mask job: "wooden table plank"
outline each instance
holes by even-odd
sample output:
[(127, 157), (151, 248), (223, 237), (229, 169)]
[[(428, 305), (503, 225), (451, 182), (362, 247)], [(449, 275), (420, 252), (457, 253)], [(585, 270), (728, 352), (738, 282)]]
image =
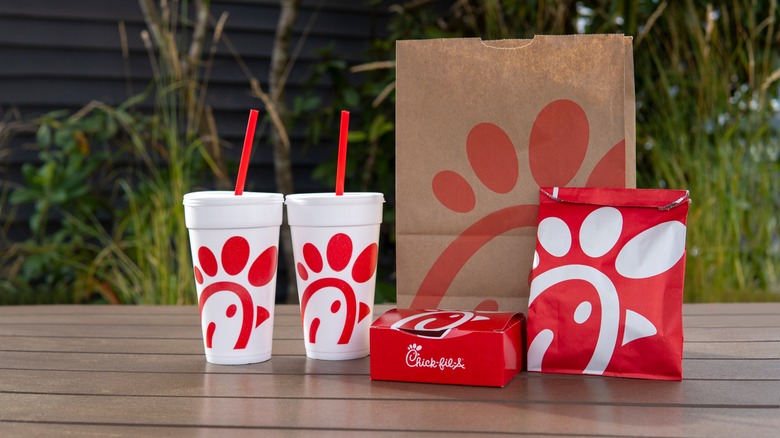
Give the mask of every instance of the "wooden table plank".
[[(101, 353), (179, 354), (203, 355), (203, 344), (201, 339), (160, 339), (126, 338), (118, 340), (114, 338), (59, 337), (25, 336), (0, 336), (0, 350), (5, 351)], [(727, 359), (731, 358), (752, 359), (780, 359), (780, 341), (767, 341), (763, 342), (685, 342), (683, 356), (688, 359)], [(299, 339), (276, 339), (273, 344), (273, 355), (305, 355), (303, 340)]]
[[(201, 334), (197, 325), (178, 326), (146, 325), (134, 325), (128, 326), (106, 325), (101, 326), (69, 324), (64, 325), (60, 324), (18, 325), (5, 324), (0, 326), (0, 344), (5, 337), (18, 336), (68, 338), (76, 337), (87, 338), (146, 339), (201, 339)], [(711, 328), (701, 327), (685, 328), (685, 342), (773, 342), (780, 341), (780, 327), (737, 327), (731, 328), (717, 327)], [(283, 325), (274, 327), (274, 339), (302, 339), (303, 334), (301, 326), (297, 325)]]
[[(217, 373), (293, 374), (297, 373), (314, 374), (322, 373), (329, 374), (358, 374), (369, 375), (369, 358), (347, 361), (324, 361), (310, 360), (303, 356), (285, 356), (275, 355), (268, 362), (238, 366), (223, 366), (208, 364), (200, 354), (121, 354), (54, 352), (28, 352), (0, 351), (0, 369), (24, 369), (86, 371), (137, 372), (149, 373), (158, 372)], [(780, 378), (780, 361), (768, 359), (683, 359), (684, 378), (693, 379), (771, 380)]]
[(685, 327), (684, 332), (685, 342), (749, 342), (780, 341), (780, 327), (742, 328), (744, 327), (730, 328), (717, 327), (715, 328), (701, 328), (697, 327), (689, 328)]
[[(0, 306), (0, 325), (35, 324), (39, 323), (54, 324), (124, 325), (128, 324), (177, 325), (197, 325), (198, 319), (196, 306), (91, 306), (63, 305), (59, 306)], [(746, 304), (706, 304), (691, 306), (683, 306), (685, 327), (742, 327), (763, 326), (780, 327), (780, 303), (766, 303), (760, 304), (748, 303)], [(277, 323), (284, 325), (297, 325), (300, 321), (297, 306), (276, 305), (274, 316), (278, 316)], [(377, 305), (373, 314), (377, 317), (394, 306), (393, 305)], [(735, 309), (730, 312), (722, 309)]]
[[(243, 366), (218, 366), (205, 363), (196, 307), (92, 306), (40, 306), (0, 307), (0, 436), (60, 436), (65, 433), (174, 436), (200, 434), (285, 434), (315, 431), (342, 436), (347, 432), (364, 435), (368, 431), (401, 434), (509, 433), (514, 434), (657, 436), (778, 436), (780, 418), (780, 303), (685, 305), (684, 381), (678, 382), (522, 373), (504, 389), (373, 381), (368, 378), (368, 358), (341, 362), (318, 361), (305, 358), (297, 306), (276, 306), (274, 357), (268, 362)], [(375, 312), (377, 316), (392, 306), (379, 306)]]
[(526, 433), (620, 435), (686, 436), (773, 436), (780, 427), (780, 419), (774, 409), (738, 408), (617, 406), (526, 403), (493, 401), (486, 403), (455, 400), (414, 400), (414, 409), (409, 409), (409, 400), (389, 400), (315, 399), (245, 399), (212, 397), (208, 398), (175, 398), (175, 403), (164, 397), (134, 397), (23, 394), (3, 394), (2, 418), (14, 421), (46, 421), (97, 424), (143, 424), (157, 426), (176, 424), (207, 426), (275, 427), (310, 429), (341, 430), (348, 424), (350, 429), (397, 431), (488, 432), (510, 433), (521, 431)]
[(683, 317), (684, 328), (707, 328), (750, 327), (780, 327), (780, 314), (757, 314), (755, 315), (687, 315)]
[(236, 366), (215, 365), (207, 363), (201, 355), (159, 354), (106, 354), (11, 352), (0, 352), (0, 369), (20, 369), (61, 370), (90, 372), (101, 371), (121, 373), (194, 373), (198, 374), (211, 373), (266, 374), (302, 374), (369, 375), (368, 358), (346, 361), (329, 361), (309, 360), (304, 356), (273, 356), (271, 360), (261, 363)]
[[(106, 338), (62, 338), (40, 337), (0, 337), (0, 351), (59, 352), (89, 353), (132, 354), (173, 354), (196, 355), (201, 357), (205, 360), (203, 343), (201, 339), (156, 339), (152, 340), (139, 338), (124, 339)], [(273, 355), (305, 355), (303, 339), (278, 339), (273, 341)], [(756, 354), (761, 355), (760, 351), (756, 349)]]
[[(34, 315), (54, 315), (58, 316), (71, 314), (92, 316), (96, 314), (118, 314), (133, 315), (153, 313), (163, 315), (196, 315), (198, 310), (193, 306), (165, 306), (157, 305), (151, 306), (135, 305), (24, 305), (22, 306), (0, 306), (0, 316), (25, 314)], [(764, 315), (769, 314), (780, 315), (780, 302), (772, 303), (722, 303), (688, 304), (683, 305), (683, 315)], [(278, 305), (274, 307), (276, 314), (298, 315), (298, 309), (296, 305)], [(394, 304), (381, 304), (375, 306), (375, 313), (382, 312), (394, 307)]]
[(769, 314), (780, 315), (780, 302), (775, 302), (771, 303), (715, 303), (687, 304), (683, 305), (683, 315), (756, 315)]
[(367, 376), (233, 374), (133, 373), (55, 371), (35, 370), (3, 370), (2, 392), (40, 394), (187, 397), (286, 398), (413, 400), (422, 399), (460, 399), (476, 401), (506, 401), (551, 403), (672, 406), (691, 407), (700, 406), (780, 408), (780, 381), (686, 380), (679, 382), (663, 382), (633, 379), (567, 376), (532, 373), (524, 373), (514, 379), (503, 389), (483, 387), (468, 388), (452, 385), (416, 384), (396, 382), (370, 381)]
[[(197, 317), (197, 306), (193, 305), (177, 306), (167, 305), (76, 305), (67, 304), (63, 305), (32, 305), (10, 306), (0, 306), (0, 317), (9, 315), (66, 316), (70, 315), (95, 317), (102, 315), (127, 315), (142, 318), (149, 314), (161, 316), (184, 316), (191, 315)], [(299, 316), (299, 311), (297, 305), (275, 305), (275, 314)], [(392, 305), (377, 305), (376, 308), (390, 308)]]
[[(130, 328), (138, 326), (151, 326), (164, 328), (177, 326), (191, 328), (199, 328), (199, 317), (195, 308), (191, 308), (192, 312), (188, 314), (142, 314), (138, 315), (126, 314), (97, 314), (91, 315), (79, 314), (57, 315), (0, 315), (0, 327), (8, 326), (12, 328), (17, 327), (21, 329), (31, 326), (62, 326), (66, 325), (79, 327), (112, 326)], [(294, 314), (275, 315), (275, 325), (282, 326), (299, 326), (301, 322), (299, 315)]]
[[(26, 336), (68, 338), (74, 337), (93, 338), (141, 339), (202, 339), (199, 325), (156, 325), (152, 324), (116, 325), (100, 325), (102, 326), (71, 324), (39, 324), (22, 326), (14, 325), (0, 325), (0, 338), (24, 334)], [(274, 339), (302, 339), (302, 327), (298, 324), (295, 325), (274, 325)]]
[(685, 342), (683, 353), (684, 358), (701, 359), (733, 358), (754, 359), (780, 359), (780, 341), (767, 341), (763, 342)]
[[(0, 332), (7, 335), (12, 334), (14, 330), (28, 330), (34, 326), (49, 327), (54, 329), (65, 326), (82, 328), (87, 331), (97, 326), (117, 327), (126, 331), (130, 331), (140, 326), (147, 327), (155, 327), (166, 330), (176, 327), (182, 327), (188, 330), (199, 327), (197, 313), (192, 314), (172, 315), (147, 314), (141, 315), (117, 314), (113, 315), (100, 314), (86, 317), (82, 314), (58, 315), (0, 315)], [(765, 315), (752, 315), (747, 319), (745, 315), (694, 315), (684, 317), (684, 325), (687, 329), (710, 328), (780, 328), (780, 315)], [(276, 327), (299, 327), (301, 323), (299, 315), (282, 314), (275, 316), (274, 323)]]
[[(18, 422), (0, 422), (0, 436), (5, 438), (12, 437), (61, 438), (64, 433), (75, 436), (120, 437), (128, 437), (132, 438), (154, 436), (173, 438), (180, 437), (184, 438), (213, 436), (218, 437), (245, 438), (270, 437), (282, 437), (297, 436), (316, 432), (316, 436), (328, 438), (356, 437), (361, 438), (365, 437), (368, 431), (360, 430), (336, 430), (326, 431), (321, 429), (309, 430), (301, 428), (290, 428), (218, 427), (203, 427), (187, 425), (161, 426), (114, 424), (109, 425), (93, 424)], [(416, 431), (406, 432), (398, 431), (388, 432), (371, 430), (371, 437), (392, 437), (405, 436), (414, 437), (423, 436), (427, 437), (444, 436), (449, 437), (454, 434)], [(487, 434), (469, 433), (468, 436), (496, 436), (493, 434)]]

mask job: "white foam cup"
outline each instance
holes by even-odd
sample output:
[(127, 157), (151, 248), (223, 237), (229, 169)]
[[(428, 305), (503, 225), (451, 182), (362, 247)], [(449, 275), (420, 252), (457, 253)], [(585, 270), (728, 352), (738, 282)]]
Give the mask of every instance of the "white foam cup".
[(282, 222), (283, 194), (246, 192), (238, 196), (226, 191), (191, 192), (184, 196), (185, 222), (189, 231), (206, 360), (214, 364), (232, 365), (262, 362), (271, 358), (274, 307), (280, 226)]
[(353, 193), (338, 196), (333, 193), (300, 194), (288, 195), (285, 200), (291, 233), (306, 352), (309, 358), (328, 360), (344, 360), (364, 357), (369, 354), (369, 328), (372, 323), (379, 236), (384, 198), (381, 193)]

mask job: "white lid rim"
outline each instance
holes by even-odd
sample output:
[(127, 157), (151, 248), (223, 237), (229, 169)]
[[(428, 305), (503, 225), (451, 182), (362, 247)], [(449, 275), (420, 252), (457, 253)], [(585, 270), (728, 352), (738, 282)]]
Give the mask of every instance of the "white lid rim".
[(280, 204), (284, 202), (284, 198), (282, 194), (278, 193), (260, 192), (245, 192), (241, 195), (235, 195), (233, 191), (200, 191), (185, 194), (182, 201), (183, 206), (194, 207), (219, 206), (244, 206), (262, 204)]
[(385, 203), (384, 194), (376, 192), (346, 192), (342, 195), (338, 196), (333, 193), (319, 193), (293, 194), (285, 196), (285, 204), (290, 205), (337, 205), (354, 204), (377, 203)]

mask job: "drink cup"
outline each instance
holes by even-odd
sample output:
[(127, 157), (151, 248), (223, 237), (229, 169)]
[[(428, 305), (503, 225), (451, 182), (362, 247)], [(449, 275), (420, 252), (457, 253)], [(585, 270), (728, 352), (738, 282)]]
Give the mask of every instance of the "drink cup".
[(309, 358), (328, 360), (344, 360), (364, 357), (369, 354), (369, 328), (373, 320), (373, 309), (378, 251), (378, 242), (384, 198), (381, 193), (345, 193), (341, 196), (330, 193), (288, 195), (285, 200), (291, 233), (306, 352)]
[(209, 363), (227, 365), (255, 363), (270, 360), (272, 347), (274, 306), (278, 253), (279, 231), (282, 220), (283, 196), (279, 194), (244, 192), (240, 197), (225, 191), (190, 192), (184, 196), (185, 220), (189, 233), (206, 359)]

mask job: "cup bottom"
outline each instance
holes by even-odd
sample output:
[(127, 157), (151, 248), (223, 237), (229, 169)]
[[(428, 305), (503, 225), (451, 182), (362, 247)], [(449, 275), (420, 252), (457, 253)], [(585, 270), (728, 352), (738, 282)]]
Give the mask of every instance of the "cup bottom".
[(313, 359), (322, 360), (334, 361), (341, 360), (348, 360), (357, 359), (365, 357), (369, 355), (369, 349), (364, 349), (360, 350), (347, 352), (322, 352), (306, 350), (306, 356)]
[(264, 362), (271, 358), (271, 352), (264, 353), (242, 356), (218, 356), (206, 354), (206, 361), (209, 363), (219, 365), (240, 365)]

